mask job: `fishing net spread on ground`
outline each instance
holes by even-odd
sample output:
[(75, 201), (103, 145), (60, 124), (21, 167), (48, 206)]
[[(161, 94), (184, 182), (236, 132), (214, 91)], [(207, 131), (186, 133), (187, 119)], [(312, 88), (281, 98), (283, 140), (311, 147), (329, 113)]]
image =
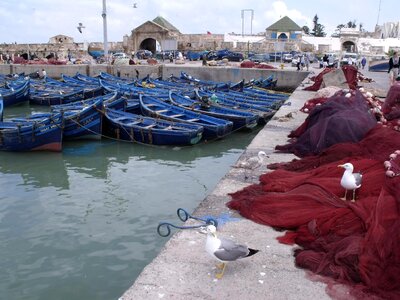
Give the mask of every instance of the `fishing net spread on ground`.
[[(287, 231), (278, 240), (283, 243), (299, 245), (295, 255), (296, 265), (328, 278), (334, 282), (346, 284), (352, 296), (358, 299), (400, 299), (400, 176), (390, 177), (387, 173), (387, 164), (391, 163), (396, 175), (400, 175), (400, 145), (400, 133), (384, 125), (371, 122), (371, 127), (359, 140), (333, 144), (314, 155), (312, 149), (303, 152), (304, 158), (285, 163), (269, 165), (276, 170), (260, 176), (260, 183), (248, 187), (231, 195), (232, 199), (227, 205), (253, 221)], [(344, 190), (339, 183), (344, 170), (337, 166), (350, 161), (354, 166), (354, 171), (363, 173), (362, 185), (356, 192), (356, 202), (343, 201)], [(350, 296), (333, 288), (331, 283), (328, 287), (328, 293), (335, 299), (345, 299)], [(354, 114), (340, 114), (338, 107), (331, 107), (342, 117), (333, 125), (342, 130), (341, 122), (347, 122), (346, 118), (354, 118)], [(338, 96), (338, 106), (346, 110), (345, 99)], [(323, 130), (323, 134), (333, 135), (337, 131)], [(364, 127), (366, 123), (362, 122), (356, 125)], [(306, 133), (308, 129), (304, 129), (299, 137)], [(313, 125), (326, 122), (322, 119)], [(328, 118), (332, 115), (326, 112)]]
[(317, 154), (329, 147), (335, 144), (343, 142), (357, 142), (362, 139), (367, 132), (376, 125), (376, 120), (375, 116), (369, 112), (369, 108), (364, 97), (360, 92), (356, 91), (354, 95), (346, 98), (345, 93), (341, 92), (330, 98), (321, 105), (315, 106), (303, 124), (296, 130), (291, 133), (289, 137), (294, 138), (289, 144), (277, 146), (276, 150), (293, 153), (298, 156), (303, 157), (308, 155)]

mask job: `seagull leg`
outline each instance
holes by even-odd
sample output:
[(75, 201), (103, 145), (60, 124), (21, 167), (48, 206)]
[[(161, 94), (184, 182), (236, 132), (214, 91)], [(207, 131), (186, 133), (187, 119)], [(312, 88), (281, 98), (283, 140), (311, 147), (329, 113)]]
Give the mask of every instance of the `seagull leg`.
[(355, 195), (356, 191), (354, 188), (353, 193), (353, 197), (351, 201), (351, 202), (355, 202)]
[(347, 191), (347, 189), (345, 189), (345, 193), (344, 197), (340, 198), (345, 201), (346, 201)]
[(222, 264), (216, 264), (216, 267), (219, 269), (223, 269), (224, 267), (224, 263), (220, 263)]
[(226, 263), (222, 263), (222, 268), (221, 272), (216, 274), (216, 278), (219, 279), (221, 279), (223, 277), (225, 268), (226, 267)]

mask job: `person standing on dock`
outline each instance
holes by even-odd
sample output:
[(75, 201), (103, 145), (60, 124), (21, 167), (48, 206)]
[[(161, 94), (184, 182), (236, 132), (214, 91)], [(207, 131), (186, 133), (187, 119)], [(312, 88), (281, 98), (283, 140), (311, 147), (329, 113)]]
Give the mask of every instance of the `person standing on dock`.
[(361, 60), (361, 65), (363, 70), (364, 69), (367, 61), (364, 55)]
[(390, 85), (393, 85), (395, 82), (399, 74), (399, 59), (397, 51), (393, 52), (393, 56), (389, 59), (389, 70), (388, 70), (390, 81)]
[(309, 71), (310, 60), (309, 55), (307, 52), (304, 56), (304, 63), (307, 71)]
[(43, 68), (40, 73), (40, 78), (45, 79), (47, 77), (47, 73), (45, 69)]

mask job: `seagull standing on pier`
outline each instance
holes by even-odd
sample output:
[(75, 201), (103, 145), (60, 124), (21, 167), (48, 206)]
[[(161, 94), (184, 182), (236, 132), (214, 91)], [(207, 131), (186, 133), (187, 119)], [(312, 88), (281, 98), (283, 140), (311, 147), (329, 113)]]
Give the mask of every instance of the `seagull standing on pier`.
[(347, 190), (353, 190), (353, 197), (351, 201), (355, 202), (355, 190), (361, 187), (362, 178), (362, 174), (360, 173), (353, 173), (354, 167), (351, 163), (346, 163), (342, 165), (338, 165), (338, 167), (341, 167), (345, 169), (345, 170), (340, 182), (341, 186), (345, 189), (345, 194), (343, 198), (341, 199), (346, 200), (347, 192)]
[(205, 245), (206, 250), (210, 255), (222, 263), (216, 266), (222, 271), (220, 273), (216, 274), (216, 278), (221, 279), (223, 276), (226, 265), (227, 262), (232, 261), (251, 256), (259, 252), (259, 250), (251, 249), (244, 245), (236, 244), (234, 241), (217, 237), (216, 232), (216, 227), (212, 225), (208, 225), (206, 229), (207, 234), (206, 247)]
[(259, 151), (257, 156), (253, 157), (251, 157), (248, 159), (244, 161), (239, 163), (238, 167), (240, 168), (251, 169), (255, 169), (261, 166), (263, 161), (265, 157), (268, 157), (264, 151)]

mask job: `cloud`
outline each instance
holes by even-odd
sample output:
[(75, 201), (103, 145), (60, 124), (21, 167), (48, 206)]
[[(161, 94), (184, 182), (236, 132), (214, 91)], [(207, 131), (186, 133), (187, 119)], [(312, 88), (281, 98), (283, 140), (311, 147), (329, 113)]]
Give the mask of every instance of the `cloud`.
[(271, 8), (265, 11), (264, 14), (265, 18), (269, 21), (270, 21), (269, 25), (265, 26), (267, 27), (280, 19), (285, 16), (287, 16), (291, 19), (301, 27), (305, 26), (305, 25), (309, 27), (312, 25), (312, 20), (311, 18), (304, 15), (299, 10), (295, 9), (289, 9), (284, 1), (276, 1), (272, 3)]

